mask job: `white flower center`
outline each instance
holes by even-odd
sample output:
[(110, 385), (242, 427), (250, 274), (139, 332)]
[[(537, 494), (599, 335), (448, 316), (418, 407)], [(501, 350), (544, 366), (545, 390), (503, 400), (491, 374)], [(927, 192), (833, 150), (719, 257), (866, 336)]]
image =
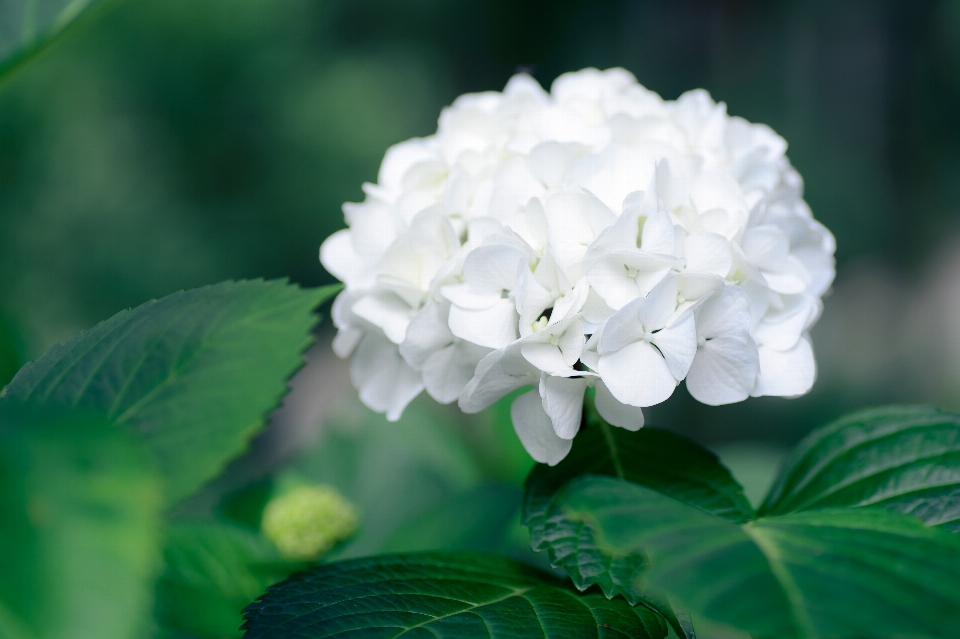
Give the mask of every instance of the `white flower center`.
[(697, 341), (698, 347), (703, 347), (705, 344), (707, 340), (706, 338), (702, 336), (698, 336)]
[(686, 302), (687, 301), (685, 297), (681, 294), (677, 294), (677, 304), (680, 305)]
[(560, 336), (559, 335), (555, 335), (550, 338), (550, 344), (554, 346), (558, 346), (560, 340)]
[(628, 277), (632, 278), (636, 278), (638, 274), (638, 270), (631, 267), (626, 267), (626, 270)]
[(654, 334), (651, 332), (646, 332), (643, 337), (644, 341), (650, 342), (653, 338)]

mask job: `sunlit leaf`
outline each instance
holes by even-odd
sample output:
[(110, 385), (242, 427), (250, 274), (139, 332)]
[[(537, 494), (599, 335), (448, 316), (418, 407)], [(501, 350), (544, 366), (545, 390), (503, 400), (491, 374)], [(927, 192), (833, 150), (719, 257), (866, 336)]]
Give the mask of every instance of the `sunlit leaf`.
[(600, 534), (601, 544), (620, 552), (642, 552), (651, 559), (643, 577), (675, 598), (690, 611), (761, 637), (781, 638), (922, 636), (944, 638), (960, 636), (960, 539), (943, 530), (925, 526), (913, 518), (881, 510), (861, 509), (825, 509), (739, 523), (710, 514), (644, 486), (613, 478), (591, 476), (573, 481), (559, 497), (570, 517), (586, 520)]
[(608, 600), (599, 593), (582, 595), (550, 575), (526, 565), (493, 555), (466, 553), (427, 553), (371, 557), (324, 565), (305, 571), (274, 587), (245, 611), (247, 638), (306, 639), (348, 637), (423, 637), (514, 639), (553, 637), (576, 638), (663, 638), (668, 628), (661, 617), (644, 607), (631, 607), (621, 599)]
[(0, 635), (10, 637), (100, 639), (126, 639), (143, 631), (151, 610), (153, 579), (159, 563), (159, 535), (161, 499), (160, 483), (136, 441), (98, 416), (81, 413), (51, 413), (31, 407), (0, 407)]
[(798, 446), (779, 476), (761, 509), (761, 514), (782, 514), (797, 511), (840, 506), (867, 506), (882, 507), (917, 517), (929, 525), (938, 525), (955, 532), (960, 530), (960, 416), (925, 406), (890, 406), (854, 413), (812, 433)]
[(285, 392), (287, 378), (303, 364), (301, 354), (312, 341), (310, 332), (318, 319), (312, 309), (336, 292), (337, 288), (303, 289), (278, 281), (226, 282), (167, 296), (123, 312), (53, 348), (36, 361), (23, 367), (5, 390), (6, 402), (29, 400), (44, 405), (97, 409), (142, 439), (166, 480), (168, 501), (177, 501), (217, 473), (226, 461), (240, 453)]

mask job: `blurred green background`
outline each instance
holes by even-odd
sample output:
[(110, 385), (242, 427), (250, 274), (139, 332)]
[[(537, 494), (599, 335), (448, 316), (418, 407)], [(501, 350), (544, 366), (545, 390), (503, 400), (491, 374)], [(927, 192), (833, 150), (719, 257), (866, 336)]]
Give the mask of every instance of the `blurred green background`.
[[(127, 0), (52, 48), (17, 74), (0, 92), (0, 376), (8, 380), (19, 363), (119, 310), (174, 291), (229, 278), (286, 276), (307, 286), (332, 282), (317, 260), (319, 242), (343, 224), (340, 203), (361, 199), (360, 183), (375, 179), (382, 153), (393, 142), (434, 132), (440, 108), (463, 92), (500, 89), (516, 69), (531, 71), (546, 86), (561, 72), (589, 66), (623, 66), (666, 98), (704, 86), (734, 114), (769, 124), (790, 142), (789, 156), (806, 179), (809, 205), (837, 237), (839, 277), (814, 336), (821, 376), (813, 393), (799, 400), (763, 399), (721, 408), (699, 406), (681, 389), (668, 403), (648, 411), (648, 422), (678, 429), (716, 448), (742, 473), (777, 464), (782, 447), (840, 412), (877, 402), (926, 401), (960, 408), (960, 262), (956, 261), (960, 203), (960, 1), (780, 1), (472, 0)], [(331, 377), (345, 370), (330, 363)]]

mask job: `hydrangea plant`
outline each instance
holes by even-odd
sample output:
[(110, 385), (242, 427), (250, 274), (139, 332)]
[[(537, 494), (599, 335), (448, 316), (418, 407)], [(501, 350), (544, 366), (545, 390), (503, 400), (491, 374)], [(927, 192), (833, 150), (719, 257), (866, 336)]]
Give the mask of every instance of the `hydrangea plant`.
[[(763, 502), (754, 508), (733, 476), (709, 450), (668, 430), (643, 425), (642, 409), (666, 400), (682, 380), (701, 403), (724, 404), (760, 395), (793, 396), (808, 392), (816, 376), (809, 334), (834, 275), (832, 236), (811, 217), (782, 139), (767, 128), (730, 117), (702, 91), (665, 102), (621, 70), (586, 71), (559, 77), (549, 94), (523, 74), (511, 80), (504, 92), (464, 96), (443, 113), (437, 135), (392, 147), (364, 203), (345, 205), (349, 227), (324, 242), (321, 260), (346, 285), (306, 290), (281, 281), (227, 282), (170, 295), (116, 315), (26, 364), (0, 394), (0, 636), (21, 639), (225, 638), (276, 639), (419, 637), (457, 638), (708, 637), (714, 628), (758, 639), (956, 638), (960, 627), (960, 416), (929, 407), (893, 406), (863, 410), (813, 431), (788, 458)], [(414, 532), (425, 551), (342, 558), (336, 552), (380, 510), (402, 511), (441, 482), (440, 437), (403, 435), (430, 462), (422, 476), (393, 492), (332, 482), (255, 485), (209, 504), (229, 460), (242, 452), (280, 399), (312, 338), (318, 306), (335, 295), (336, 352), (351, 357), (352, 377), (365, 404), (395, 420), (420, 391), (472, 413), (523, 387), (510, 408), (515, 430), (536, 464), (520, 492), (514, 485), (464, 491), (378, 546), (382, 552)], [(395, 438), (367, 457), (328, 438), (322, 464), (344, 470), (385, 466), (395, 477), (408, 472)], [(460, 550), (480, 540), (486, 550), (516, 532), (506, 521), (517, 518), (553, 573), (512, 557)], [(470, 458), (452, 454), (449, 466), (461, 472)], [(378, 493), (364, 507), (348, 499)]]

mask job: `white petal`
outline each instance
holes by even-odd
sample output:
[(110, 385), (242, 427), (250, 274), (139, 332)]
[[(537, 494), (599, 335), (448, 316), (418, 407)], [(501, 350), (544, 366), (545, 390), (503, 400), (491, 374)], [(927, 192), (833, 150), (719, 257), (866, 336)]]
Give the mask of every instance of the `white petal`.
[(478, 310), (470, 310), (462, 309), (456, 306), (451, 307), (449, 318), (449, 328), (455, 336), (481, 346), (492, 348), (500, 348), (509, 344), (518, 338), (517, 331), (519, 318), (516, 312), (514, 301), (507, 299), (502, 299), (488, 309)]
[(363, 330), (356, 328), (345, 328), (339, 329), (332, 342), (332, 349), (337, 356), (344, 359), (349, 357), (359, 342), (363, 335)]
[(668, 255), (673, 254), (675, 246), (675, 234), (674, 225), (667, 213), (661, 209), (654, 214), (647, 218), (642, 229), (640, 249), (646, 252)]
[(382, 329), (387, 338), (396, 344), (400, 344), (404, 340), (407, 328), (413, 313), (409, 305), (393, 293), (382, 292), (365, 295), (353, 305), (352, 312), (359, 317)]
[(367, 334), (360, 342), (356, 349), (351, 363), (350, 376), (354, 386), (358, 389), (361, 401), (376, 412), (386, 412), (388, 421), (395, 421), (399, 419), (405, 407), (424, 389), (420, 374), (410, 368), (400, 356), (397, 346), (393, 344), (381, 335)]
[(755, 386), (751, 393), (754, 397), (768, 395), (790, 397), (796, 397), (804, 394), (810, 390), (816, 378), (816, 365), (811, 344), (807, 336), (803, 336), (791, 350), (782, 352), (775, 351), (767, 347), (759, 346), (759, 363), (760, 369)]
[(686, 239), (684, 248), (688, 271), (714, 274), (721, 277), (727, 276), (733, 265), (733, 256), (729, 241), (722, 236), (714, 233), (696, 232), (689, 235)]
[(343, 210), (351, 231), (351, 238), (354, 249), (358, 255), (367, 260), (378, 260), (403, 230), (404, 226), (391, 207), (379, 201), (370, 199), (360, 204), (344, 203)]
[(539, 393), (534, 389), (516, 398), (511, 407), (511, 417), (515, 430), (525, 449), (535, 461), (553, 466), (560, 462), (569, 452), (572, 446), (572, 440), (560, 438), (555, 432), (550, 418), (544, 411)]
[(699, 349), (686, 378), (687, 389), (696, 400), (709, 405), (719, 405), (742, 401), (748, 397), (755, 384), (759, 367), (758, 348), (745, 330), (737, 334), (725, 334), (709, 340)]
[(467, 384), (472, 379), (477, 364), (491, 351), (465, 342), (460, 342), (456, 344), (451, 344), (431, 354), (426, 360), (422, 368), (423, 383), (428, 394), (441, 404), (448, 404), (458, 399)]
[(438, 304), (430, 300), (412, 319), (408, 325), (404, 341), (400, 345), (400, 353), (410, 366), (415, 370), (421, 370), (426, 359), (440, 349), (450, 344), (453, 340), (453, 336), (447, 325), (447, 317), (450, 307), (449, 303)]
[(611, 308), (618, 309), (637, 298), (646, 296), (667, 274), (677, 264), (674, 259), (651, 255), (635, 250), (608, 253), (597, 258), (587, 266), (586, 277), (590, 284)]
[(782, 262), (777, 270), (762, 270), (763, 277), (771, 289), (779, 293), (792, 295), (802, 293), (807, 289), (811, 279), (810, 275), (800, 261), (791, 255)]
[(791, 349), (797, 342), (803, 333), (809, 329), (819, 316), (822, 309), (822, 303), (819, 298), (804, 295), (788, 298), (784, 308), (778, 311), (769, 310), (755, 328), (752, 334), (758, 343), (778, 351), (785, 351)]
[(610, 391), (619, 402), (638, 407), (645, 407), (657, 404), (667, 399), (674, 391), (677, 381), (661, 354), (651, 344), (639, 340), (613, 353), (601, 355), (598, 362), (598, 371)]
[(464, 263), (464, 278), (479, 294), (498, 294), (503, 290), (515, 290), (517, 286), (517, 279), (518, 267), (529, 256), (515, 246), (497, 243), (484, 245), (476, 248), (468, 255)]
[(513, 231), (537, 253), (542, 253), (546, 248), (547, 223), (540, 198), (531, 198), (525, 207), (504, 221), (504, 225)]
[(392, 146), (386, 152), (380, 167), (378, 177), (379, 186), (383, 187), (391, 193), (398, 192), (401, 188), (401, 184), (404, 174), (413, 166), (421, 162), (428, 161), (436, 158), (436, 152), (432, 150), (426, 140), (414, 138)]
[(538, 320), (546, 309), (553, 307), (555, 299), (553, 295), (539, 283), (529, 268), (521, 268), (516, 298), (516, 306), (519, 313), (520, 335), (525, 336), (533, 332), (532, 324)]
[(611, 210), (620, 210), (627, 194), (642, 188), (646, 185), (654, 169), (652, 161), (647, 165), (631, 150), (619, 145), (609, 145), (598, 153), (586, 155), (578, 159), (570, 169), (564, 184), (569, 187), (580, 187), (594, 194)]
[(563, 177), (580, 154), (588, 149), (576, 143), (562, 143), (550, 141), (542, 143), (533, 148), (528, 155), (527, 160), (531, 172), (547, 187), (558, 187)]
[(587, 384), (587, 380), (583, 378), (576, 378), (554, 377), (543, 373), (540, 382), (539, 391), (542, 401), (543, 409), (550, 418), (556, 435), (564, 439), (571, 439), (578, 433), (581, 422), (584, 395)]
[(464, 309), (479, 310), (489, 308), (502, 298), (502, 291), (498, 290), (491, 292), (489, 291), (482, 293), (477, 292), (470, 284), (465, 283), (444, 285), (440, 287), (440, 293), (447, 299), (455, 305)]
[(572, 289), (555, 301), (550, 319), (551, 323), (559, 322), (581, 312), (587, 299), (590, 289), (588, 282), (584, 279), (580, 279)]
[(740, 244), (746, 256), (750, 262), (763, 270), (776, 270), (787, 257), (789, 253), (789, 241), (785, 234), (777, 227), (772, 225), (761, 225), (747, 229), (744, 233)]
[(597, 351), (604, 327), (601, 325), (598, 329), (587, 341), (581, 354), (581, 362), (595, 372), (598, 366), (599, 355)]
[(644, 416), (640, 408), (623, 404), (612, 395), (603, 382), (599, 380), (596, 384), (595, 406), (601, 417), (611, 425), (624, 428), (630, 431), (638, 431), (644, 424)]
[(697, 335), (707, 338), (712, 338), (731, 333), (749, 331), (751, 320), (749, 302), (745, 292), (740, 288), (733, 286), (725, 286), (719, 295), (714, 295), (707, 299), (695, 312)]
[(571, 369), (570, 364), (567, 363), (560, 349), (555, 345), (549, 343), (535, 342), (522, 344), (520, 348), (523, 357), (532, 365), (542, 371), (557, 375), (562, 375)]
[(595, 198), (585, 193), (560, 193), (548, 198), (544, 211), (548, 222), (548, 241), (558, 261), (565, 267), (580, 261), (586, 252), (587, 248), (605, 228), (614, 222), (616, 218), (612, 211)]
[(536, 266), (534, 273), (536, 279), (545, 290), (558, 293), (564, 292), (570, 289), (570, 283), (563, 270), (555, 258), (551, 251), (547, 250)]
[(573, 366), (580, 357), (585, 341), (583, 324), (578, 320), (571, 323), (569, 327), (560, 338), (558, 345), (567, 366)]
[(677, 307), (679, 291), (678, 286), (678, 278), (670, 276), (666, 278), (649, 293), (638, 310), (637, 317), (647, 331), (652, 331), (665, 327), (672, 318)]
[(617, 351), (629, 344), (641, 340), (647, 331), (638, 319), (638, 314), (646, 299), (640, 298), (626, 305), (611, 316), (603, 325), (602, 333), (597, 341), (599, 352), (605, 353)]
[(509, 219), (524, 206), (533, 197), (543, 196), (545, 191), (543, 184), (530, 172), (526, 159), (518, 156), (500, 162), (493, 183), (493, 187), (487, 214), (504, 222)]
[(477, 366), (473, 377), (466, 386), (460, 396), (458, 404), (463, 412), (470, 414), (479, 412), (514, 390), (527, 385), (538, 383), (540, 372), (519, 355), (519, 348), (509, 347), (492, 352), (483, 358)]
[(353, 248), (351, 233), (351, 229), (341, 229), (330, 236), (321, 244), (320, 253), (320, 260), (325, 269), (341, 281), (349, 283), (351, 287), (360, 288), (366, 288), (372, 285), (376, 274), (377, 262), (362, 259)]
[(601, 324), (609, 318), (614, 312), (592, 288), (589, 288), (587, 296), (582, 309), (583, 317), (586, 322), (595, 325)]
[(686, 375), (692, 363), (697, 351), (697, 339), (695, 323), (692, 314), (687, 314), (676, 323), (653, 334), (651, 341), (660, 351), (674, 377), (678, 380), (682, 380)]

